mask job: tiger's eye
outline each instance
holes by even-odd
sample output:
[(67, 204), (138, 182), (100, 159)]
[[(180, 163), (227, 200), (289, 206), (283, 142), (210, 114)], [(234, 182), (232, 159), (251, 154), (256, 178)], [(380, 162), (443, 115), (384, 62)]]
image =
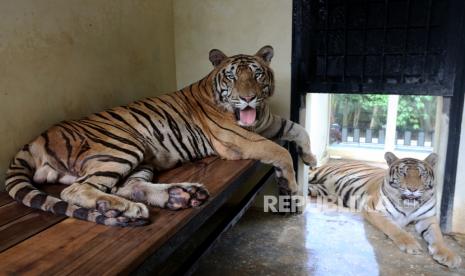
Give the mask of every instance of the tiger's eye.
[(234, 80), (235, 77), (233, 73), (231, 72), (226, 72), (226, 77), (231, 80)]

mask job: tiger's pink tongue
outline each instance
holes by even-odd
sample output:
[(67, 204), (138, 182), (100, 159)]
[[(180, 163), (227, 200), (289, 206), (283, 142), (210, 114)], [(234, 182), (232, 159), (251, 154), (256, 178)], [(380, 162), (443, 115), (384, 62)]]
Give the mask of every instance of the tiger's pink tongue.
[(254, 123), (256, 119), (256, 109), (249, 107), (246, 108), (240, 111), (240, 120), (243, 125), (250, 125)]

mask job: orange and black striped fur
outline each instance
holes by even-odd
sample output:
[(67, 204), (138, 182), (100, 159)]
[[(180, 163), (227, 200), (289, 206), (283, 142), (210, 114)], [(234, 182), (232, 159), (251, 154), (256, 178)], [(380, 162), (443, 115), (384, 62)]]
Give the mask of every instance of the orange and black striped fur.
[(450, 267), (458, 267), (461, 262), (460, 256), (453, 252), (445, 245), (436, 216), (436, 199), (434, 169), (437, 159), (437, 155), (432, 153), (424, 160), (409, 158), (398, 159), (392, 152), (386, 152), (385, 158), (389, 166), (388, 170), (358, 162), (332, 162), (311, 171), (309, 179), (309, 191), (312, 196), (333, 196), (332, 200), (337, 200), (346, 207), (362, 211), (365, 219), (389, 236), (401, 250), (411, 254), (419, 254), (421, 247), (414, 237), (402, 228), (413, 222), (417, 231), (427, 243), (430, 254), (437, 262)]
[[(6, 189), (13, 198), (27, 206), (101, 224), (123, 226), (146, 224), (149, 214), (146, 204), (176, 210), (200, 205), (208, 199), (208, 191), (199, 183), (180, 183), (174, 184), (152, 183), (154, 171), (169, 169), (179, 164), (217, 154), (224, 159), (256, 159), (275, 166), (281, 190), (293, 195), (297, 189), (291, 157), (285, 149), (269, 139), (283, 139), (296, 142), (301, 151), (302, 160), (314, 165), (314, 159), (311, 153), (308, 135), (302, 127), (270, 113), (266, 100), (274, 93), (273, 73), (269, 66), (274, 50), (269, 46), (265, 46), (254, 55), (237, 55), (228, 57), (218, 50), (212, 50), (209, 57), (215, 68), (203, 79), (179, 91), (159, 97), (146, 99), (98, 113), (79, 120), (62, 122), (47, 130), (17, 153), (11, 163), (6, 176)], [(70, 185), (62, 191), (60, 198), (53, 197), (37, 189), (34, 183), (57, 183)]]

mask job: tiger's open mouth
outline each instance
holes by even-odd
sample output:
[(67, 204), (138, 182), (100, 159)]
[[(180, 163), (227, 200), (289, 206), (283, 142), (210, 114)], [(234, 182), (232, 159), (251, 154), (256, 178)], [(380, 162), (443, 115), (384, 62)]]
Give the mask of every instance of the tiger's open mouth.
[(403, 207), (407, 208), (411, 208), (416, 207), (420, 205), (421, 201), (420, 201), (416, 199), (404, 199), (402, 200), (403, 206)]
[(421, 197), (420, 196), (412, 195), (402, 195), (402, 197), (401, 195), (402, 199), (407, 200), (405, 199), (410, 200), (417, 200)]
[(409, 195), (401, 195), (402, 202), (405, 208), (406, 207), (414, 207), (418, 206), (421, 202), (421, 196)]
[(238, 108), (235, 108), (235, 113), (236, 119), (241, 126), (252, 126), (257, 121), (258, 117), (258, 113), (259, 113), (257, 109), (249, 106), (246, 107), (242, 109)]

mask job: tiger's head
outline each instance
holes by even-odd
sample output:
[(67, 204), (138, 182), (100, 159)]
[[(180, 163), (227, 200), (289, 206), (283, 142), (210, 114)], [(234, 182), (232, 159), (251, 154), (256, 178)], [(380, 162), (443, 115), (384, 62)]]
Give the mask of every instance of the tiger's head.
[(392, 199), (396, 199), (402, 205), (407, 208), (412, 207), (419, 206), (434, 196), (435, 186), (434, 167), (438, 158), (437, 154), (432, 153), (423, 160), (420, 160), (412, 158), (404, 158), (400, 159), (391, 152), (387, 152), (385, 155), (385, 159), (389, 167), (385, 183), (386, 183), (385, 188)]
[(273, 48), (270, 46), (264, 46), (254, 55), (237, 55), (229, 57), (219, 50), (215, 49), (211, 50), (209, 54), (209, 59), (215, 68), (213, 72), (213, 86), (215, 101), (222, 108), (227, 111), (234, 112), (238, 125), (245, 127), (253, 127), (260, 118), (260, 111), (265, 100), (273, 94), (274, 88), (274, 79), (273, 72), (269, 66), (271, 60), (273, 56)]

